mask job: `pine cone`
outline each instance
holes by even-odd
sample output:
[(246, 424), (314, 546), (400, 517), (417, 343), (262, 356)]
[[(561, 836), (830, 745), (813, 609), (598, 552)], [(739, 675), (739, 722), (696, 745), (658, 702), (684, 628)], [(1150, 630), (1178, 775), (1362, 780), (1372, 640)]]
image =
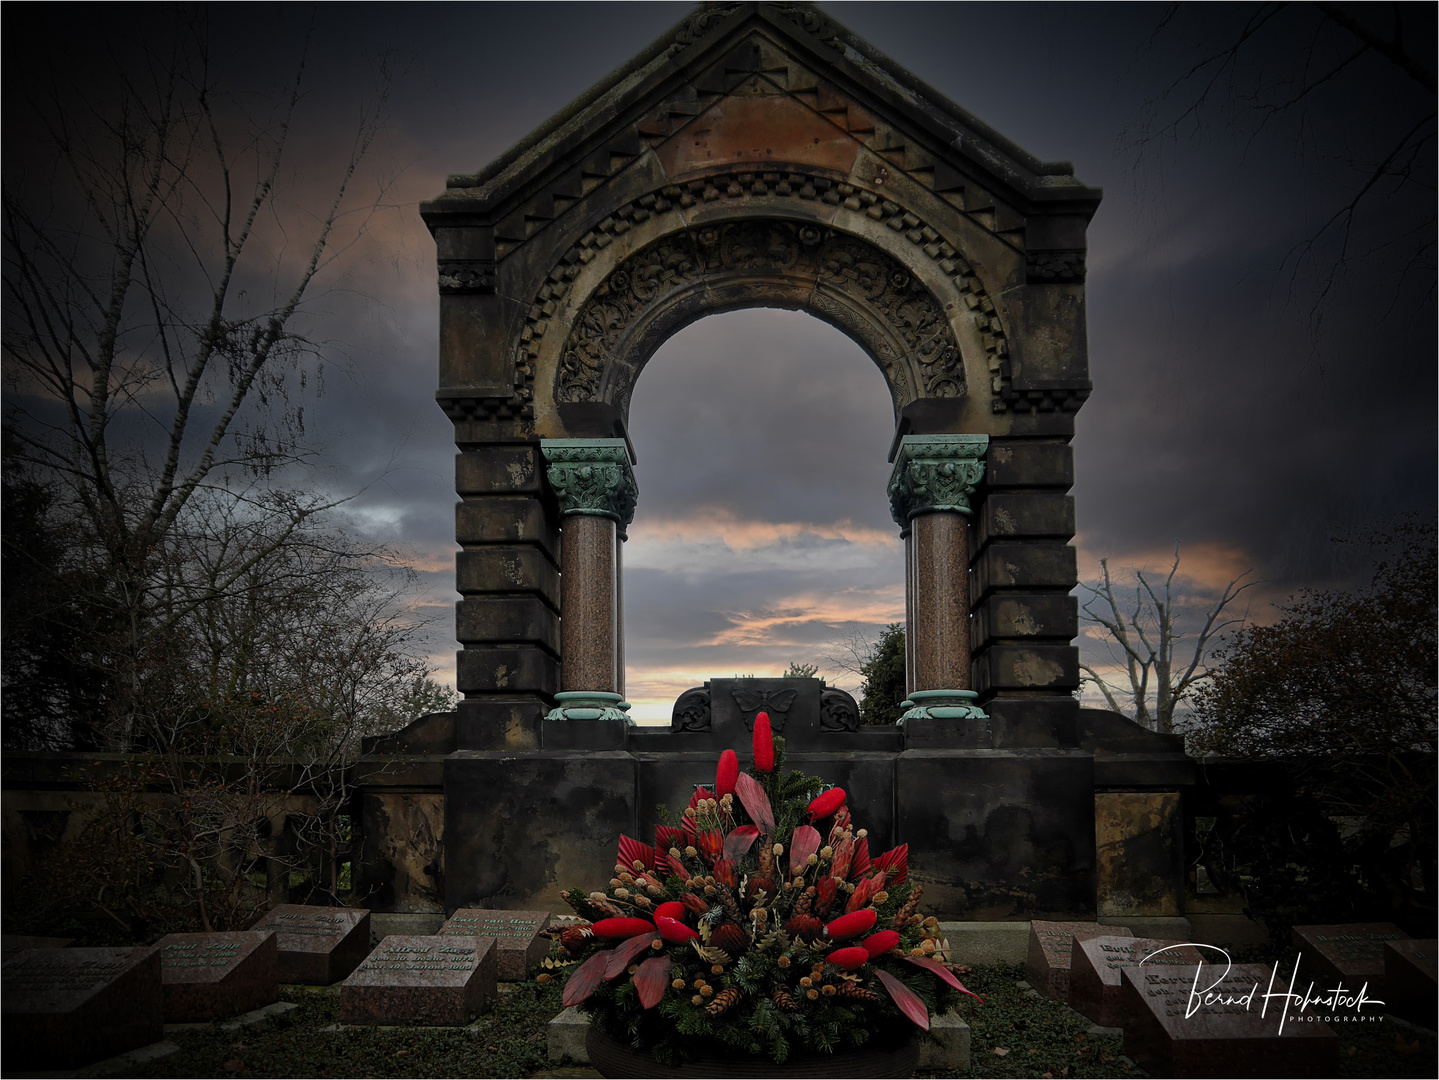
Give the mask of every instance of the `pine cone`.
[(742, 997), (741, 993), (738, 989), (730, 988), (719, 993), (705, 1011), (710, 1017), (718, 1017), (739, 1003)]
[(758, 873), (765, 877), (772, 877), (775, 871), (775, 858), (773, 852), (773, 847), (768, 841), (768, 837), (762, 837), (758, 857)]
[(745, 919), (732, 890), (727, 886), (721, 884), (716, 886), (721, 903), (729, 920), (736, 923), (742, 923)]
[(588, 929), (577, 927), (566, 927), (560, 932), (559, 940), (562, 947), (573, 956), (578, 956), (584, 949), (589, 939), (592, 935)]
[(893, 923), (894, 927), (903, 927), (911, 915), (915, 912), (923, 893), (923, 885), (916, 885), (911, 894), (896, 914)]
[(624, 918), (631, 917), (631, 913), (623, 909), (618, 905), (606, 899), (591, 896), (588, 901), (590, 907), (604, 918)]
[(772, 996), (773, 1003), (781, 1010), (791, 1012), (798, 1011), (799, 1007), (795, 1000), (785, 987), (780, 987), (775, 990)]
[(808, 913), (810, 911), (815, 899), (816, 891), (814, 886), (810, 886), (805, 889), (796, 902), (794, 909), (796, 915)]
[(871, 990), (863, 988), (852, 982), (845, 981), (837, 989), (837, 996), (870, 1003), (879, 1003), (881, 999), (878, 994)]
[(737, 923), (727, 922), (722, 924), (713, 931), (710, 942), (711, 947), (721, 949), (732, 957), (737, 957), (745, 948), (747, 943), (745, 932)]
[(785, 930), (792, 938), (809, 940), (815, 938), (822, 932), (824, 925), (821, 920), (811, 914), (798, 914), (791, 917), (785, 925)]

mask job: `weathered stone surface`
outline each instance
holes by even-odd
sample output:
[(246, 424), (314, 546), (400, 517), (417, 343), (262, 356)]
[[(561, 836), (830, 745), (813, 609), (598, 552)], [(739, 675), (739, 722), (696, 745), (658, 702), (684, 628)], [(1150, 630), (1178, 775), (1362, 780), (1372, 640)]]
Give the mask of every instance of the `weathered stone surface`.
[(1300, 956), (1300, 970), (1303, 975), (1320, 983), (1316, 990), (1333, 989), (1341, 980), (1347, 989), (1356, 991), (1368, 984), (1368, 996), (1381, 999), (1385, 997), (1385, 942), (1407, 940), (1410, 936), (1391, 922), (1293, 926), (1292, 932), (1293, 947)]
[(976, 533), (975, 548), (979, 549), (992, 541), (1010, 541), (1024, 539), (1047, 539), (1069, 541), (1075, 533), (1075, 509), (1073, 497), (1058, 491), (991, 491), (980, 504), (975, 521)]
[(560, 909), (563, 890), (578, 881), (606, 881), (612, 874), (616, 839), (622, 832), (635, 836), (636, 760), (626, 752), (545, 752), (513, 753), (458, 751), (445, 760), (446, 907), (512, 907)]
[(462, 643), (514, 642), (538, 645), (558, 655), (560, 636), (559, 620), (554, 610), (539, 597), (531, 595), (510, 596), (472, 596), (462, 599), (456, 606), (456, 637)]
[(1412, 939), (1383, 942), (1385, 967), (1384, 996), (1386, 1011), (1426, 1027), (1434, 1027), (1439, 998), (1436, 989), (1436, 948), (1439, 944), (1435, 939)]
[(996, 590), (1026, 590), (1036, 588), (1060, 588), (1067, 592), (1077, 581), (1077, 566), (1075, 550), (1072, 546), (1052, 541), (990, 543), (973, 564), (975, 598), (981, 598)]
[[(1299, 1022), (1289, 1015), (1281, 1029), (1282, 1007), (1264, 1008), (1263, 996), (1270, 984), (1271, 968), (1261, 964), (1234, 965), (1221, 981), (1222, 966), (1122, 969), (1121, 1010), (1125, 1054), (1155, 1077), (1313, 1077), (1338, 1075), (1338, 1038), (1325, 1022)], [(1223, 1000), (1191, 1004), (1190, 995), (1196, 990), (1222, 996)]]
[(549, 925), (551, 914), (543, 911), (510, 911), (467, 908), (458, 910), (443, 924), (438, 933), (443, 936), (481, 937), (495, 939), (497, 952), (497, 976), (500, 980), (518, 982), (527, 979), (531, 968), (542, 960), (548, 951), (549, 939), (540, 935)]
[(589, 1062), (586, 1038), (589, 1027), (588, 1019), (578, 1006), (569, 1006), (547, 1023), (547, 1050), (548, 1060), (553, 1063), (571, 1062), (586, 1066)]
[(552, 694), (559, 688), (559, 663), (550, 651), (537, 646), (521, 646), (511, 647), (470, 645), (457, 655), (457, 685), (459, 690), (466, 693), (479, 692), (499, 694)]
[(458, 454), (456, 458), (456, 491), (462, 495), (489, 495), (519, 493), (536, 494), (543, 490), (543, 465), (536, 447), (531, 444), (487, 447)]
[(971, 1062), (970, 1050), (971, 1038), (970, 1029), (957, 1010), (952, 1009), (940, 1016), (932, 1017), (929, 1030), (933, 1040), (921, 1043), (918, 1069), (948, 1072), (968, 1072)]
[(22, 951), (5, 960), (0, 973), (5, 1023), (3, 1056), (6, 1068), (54, 1069), (71, 1067), (112, 1056), (161, 1039), (164, 1025), (160, 953), (152, 947), (36, 949)]
[(1176, 917), (1183, 914), (1184, 880), (1183, 814), (1181, 796), (1178, 792), (1096, 792), (1095, 801), (1098, 915), (1115, 917), (1142, 916)]
[(1067, 489), (1073, 486), (1073, 451), (1068, 443), (1026, 440), (996, 440), (991, 445), (986, 459), (987, 469), (986, 482), (992, 490), (1013, 487), (1051, 487)]
[(977, 919), (1049, 918), (1089, 914), (1094, 910), (1094, 857), (1092, 757), (1066, 750), (988, 751), (907, 750), (895, 761), (896, 836), (910, 844), (910, 867), (926, 886), (925, 903), (940, 911), (962, 911)]
[(388, 790), (378, 786), (365, 789), (361, 794), (363, 893), (371, 910), (407, 912), (440, 912), (444, 906), (440, 895), (444, 805), (443, 794), (437, 791)]
[(995, 691), (1071, 690), (1079, 686), (1079, 659), (1077, 647), (1052, 643), (1037, 642), (1021, 644), (996, 644), (987, 648), (974, 659), (974, 689), (983, 694)]
[(555, 560), (557, 532), (549, 520), (539, 498), (488, 496), (469, 499), (459, 503), (456, 509), (456, 532), (459, 543), (532, 544)]
[(315, 985), (328, 985), (343, 979), (356, 967), (369, 951), (369, 912), (361, 909), (337, 908), (285, 904), (276, 906), (251, 927), (251, 931), (272, 931), (276, 933), (279, 953), (279, 974), (281, 982)]
[[(1178, 966), (1192, 967), (1206, 962), (1201, 950), (1191, 943), (1161, 939), (1107, 935), (1073, 940), (1070, 961), (1068, 1002), (1072, 1008), (1104, 1027), (1120, 1026), (1121, 970), (1140, 965), (1146, 969), (1158, 970)], [(1218, 959), (1218, 953), (1211, 953), (1210, 959)]]
[(493, 939), (468, 937), (391, 935), (385, 938), (341, 985), (341, 1021), (353, 1024), (463, 1026), (491, 1006), (496, 989), (496, 947)]
[(279, 953), (277, 935), (271, 931), (252, 932), (169, 934), (155, 944), (161, 955), (166, 1022), (202, 1022), (255, 1009), (275, 1001), (279, 994)]
[(72, 944), (75, 939), (68, 937), (54, 937), (23, 935), (2, 935), (0, 939), (0, 952), (6, 960), (13, 954), (30, 949), (45, 948), (64, 948)]
[(1032, 987), (1046, 997), (1060, 1001), (1068, 1001), (1071, 966), (1071, 950), (1073, 942), (1108, 936), (1133, 937), (1125, 928), (1102, 926), (1092, 922), (1060, 922), (1036, 919), (1031, 925), (1026, 965), (1027, 978)]
[(540, 548), (518, 545), (478, 548), (459, 552), (456, 556), (456, 590), (464, 595), (526, 593), (538, 594), (551, 606), (557, 609), (559, 604), (559, 569)]
[(993, 596), (975, 612), (975, 648), (979, 649), (1003, 639), (1029, 641), (1040, 639), (1058, 639), (1067, 643), (1078, 633), (1077, 598), (1056, 593), (1027, 593), (1023, 594), (1002, 594)]

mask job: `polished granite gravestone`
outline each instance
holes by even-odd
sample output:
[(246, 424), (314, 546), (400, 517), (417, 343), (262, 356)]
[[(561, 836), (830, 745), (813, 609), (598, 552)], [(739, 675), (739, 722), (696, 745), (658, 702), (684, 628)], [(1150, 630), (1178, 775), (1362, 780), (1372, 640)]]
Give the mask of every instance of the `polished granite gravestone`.
[(1357, 991), (1367, 984), (1369, 997), (1382, 999), (1384, 995), (1384, 942), (1407, 939), (1411, 936), (1392, 923), (1354, 923), (1344, 924), (1294, 926), (1292, 930), (1293, 948), (1300, 957), (1301, 975), (1318, 983), (1316, 990), (1334, 989), (1342, 982), (1346, 989)]
[(463, 1026), (489, 1007), (496, 992), (497, 947), (494, 939), (443, 935), (424, 936), (390, 935), (383, 940), (341, 986), (341, 1020), (349, 1024)]
[[(1124, 1053), (1154, 1077), (1312, 1077), (1337, 1075), (1339, 1039), (1329, 1025), (1311, 1013), (1305, 1021), (1280, 998), (1266, 1003), (1264, 996), (1271, 988), (1272, 969), (1262, 964), (1233, 965), (1226, 974), (1223, 960), (1216, 965), (1151, 969), (1147, 966), (1121, 969), (1120, 1017), (1124, 1033)], [(1275, 978), (1272, 989), (1276, 994), (1289, 990), (1284, 980)]]
[(69, 1068), (118, 1054), (162, 1039), (164, 1019), (160, 953), (152, 947), (43, 949), (24, 950), (5, 960), (0, 975), (3, 992), (4, 1033), (3, 1058), (7, 1068), (25, 1067), (49, 1070)]
[(1410, 939), (1383, 942), (1385, 971), (1383, 996), (1386, 1012), (1431, 1029), (1436, 1026), (1436, 1011), (1439, 1007), (1439, 995), (1436, 991), (1436, 948), (1439, 944), (1435, 939)]
[(519, 982), (527, 979), (531, 968), (542, 960), (549, 950), (549, 939), (541, 936), (550, 923), (551, 913), (539, 911), (510, 911), (466, 908), (457, 910), (440, 928), (439, 935), (495, 938), (497, 947), (497, 978), (504, 981)]
[(280, 992), (278, 935), (270, 930), (222, 933), (181, 933), (168, 935), (155, 943), (161, 954), (166, 1022), (201, 1022), (249, 1011), (276, 1001)]
[(1068, 1002), (1072, 1008), (1102, 1026), (1115, 1028), (1120, 1022), (1121, 970), (1137, 966), (1153, 970), (1177, 966), (1192, 966), (1205, 962), (1205, 958), (1193, 944), (1159, 939), (1107, 935), (1083, 940), (1073, 939), (1070, 961)]
[(28, 949), (43, 948), (63, 948), (73, 944), (75, 939), (71, 937), (54, 937), (23, 935), (8, 935), (0, 935), (0, 955), (7, 959), (14, 954)]
[(353, 971), (369, 952), (370, 919), (368, 910), (285, 904), (276, 906), (251, 927), (251, 931), (274, 931), (278, 939), (280, 982), (327, 986), (343, 979)]
[(1091, 922), (1057, 922), (1036, 920), (1031, 922), (1031, 928), (1026, 966), (1028, 981), (1039, 993), (1054, 1000), (1068, 1001), (1072, 941), (1102, 936), (1133, 937), (1132, 932), (1126, 928), (1102, 925)]

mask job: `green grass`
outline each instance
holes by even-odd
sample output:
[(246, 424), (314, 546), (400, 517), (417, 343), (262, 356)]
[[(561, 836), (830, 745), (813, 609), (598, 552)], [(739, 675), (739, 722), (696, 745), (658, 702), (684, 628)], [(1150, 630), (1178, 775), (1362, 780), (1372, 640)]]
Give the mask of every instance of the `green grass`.
[[(558, 985), (540, 986), (532, 982), (512, 987), (472, 1029), (424, 1030), (357, 1028), (322, 1030), (339, 1023), (339, 988), (308, 990), (290, 987), (282, 997), (301, 1006), (279, 1019), (228, 1035), (213, 1027), (181, 1031), (166, 1037), (180, 1046), (180, 1053), (119, 1075), (141, 1077), (522, 1077), (553, 1068), (547, 1059), (546, 1025), (560, 1010)], [(1026, 995), (1018, 985), (1025, 978), (1022, 966), (993, 965), (976, 968), (965, 983), (986, 999), (983, 1005), (968, 999), (960, 1009), (971, 1030), (971, 1071), (962, 1073), (924, 1073), (920, 1076), (999, 1077), (1137, 1077), (1143, 1075), (1124, 1060), (1121, 1037), (1088, 1035), (1089, 1023), (1058, 1003)], [(1433, 1077), (1439, 1064), (1434, 1039), (1386, 1021), (1371, 1027), (1350, 1029), (1334, 1025), (1340, 1040), (1340, 1075), (1347, 1077)]]

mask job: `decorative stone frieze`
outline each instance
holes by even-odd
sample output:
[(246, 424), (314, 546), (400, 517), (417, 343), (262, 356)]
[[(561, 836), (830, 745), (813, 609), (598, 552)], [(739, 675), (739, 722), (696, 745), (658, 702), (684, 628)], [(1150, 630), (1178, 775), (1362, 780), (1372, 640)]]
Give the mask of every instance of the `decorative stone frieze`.
[(911, 519), (918, 515), (939, 512), (952, 512), (971, 515), (971, 499), (984, 474), (984, 457), (988, 444), (987, 435), (938, 434), (920, 436), (912, 435), (902, 438), (888, 487), (892, 516), (903, 532), (908, 530)]
[(496, 284), (496, 266), (494, 260), (442, 260), (438, 267), (438, 283), (441, 294), (494, 293)]
[(621, 538), (634, 515), (638, 492), (625, 442), (621, 439), (564, 439), (541, 441), (541, 451), (547, 461), (547, 479), (557, 498), (561, 514), (605, 517), (616, 522)]

